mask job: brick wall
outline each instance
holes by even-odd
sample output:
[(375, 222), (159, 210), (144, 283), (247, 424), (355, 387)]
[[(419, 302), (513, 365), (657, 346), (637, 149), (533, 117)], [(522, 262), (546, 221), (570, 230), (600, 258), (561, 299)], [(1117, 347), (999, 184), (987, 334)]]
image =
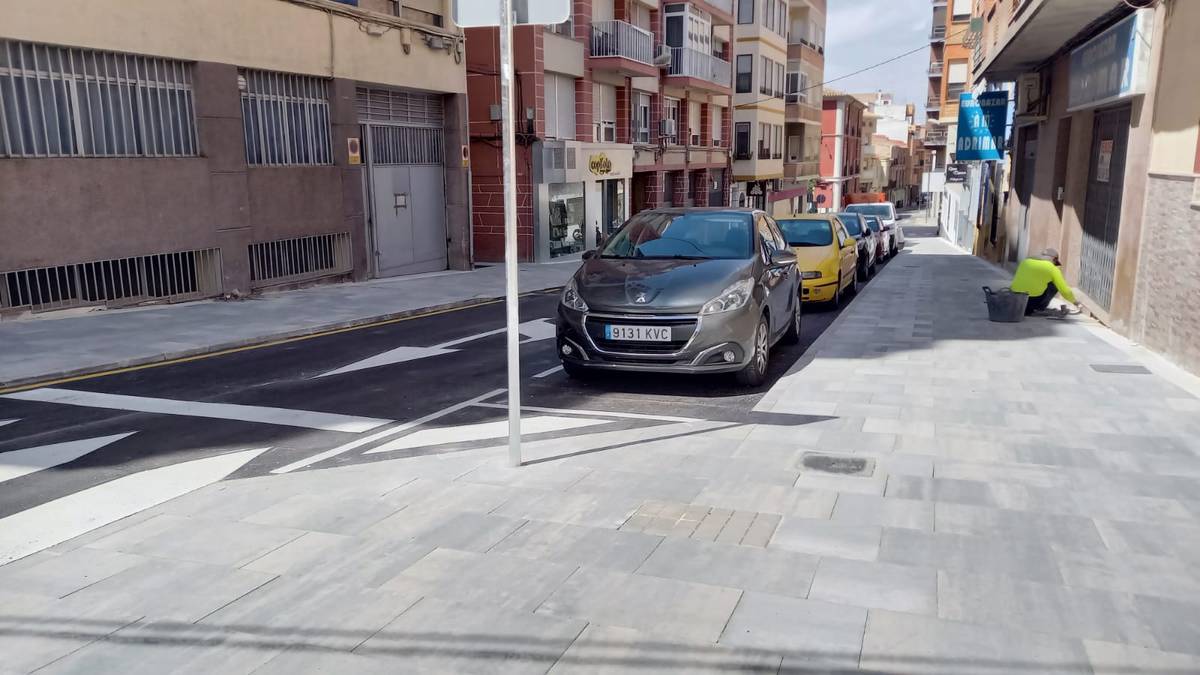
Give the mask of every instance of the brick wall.
[(617, 110), (616, 121), (616, 143), (632, 143), (630, 128), (632, 112), (630, 105), (632, 92), (627, 79), (624, 85), (616, 87), (616, 106)]
[(711, 109), (711, 105), (704, 102), (701, 106), (700, 130), (701, 144), (707, 146), (711, 145), (711, 132), (712, 128)]
[(673, 171), (668, 173), (672, 181), (673, 193), (673, 201), (672, 205), (680, 207), (685, 206), (689, 195), (689, 188), (686, 171)]

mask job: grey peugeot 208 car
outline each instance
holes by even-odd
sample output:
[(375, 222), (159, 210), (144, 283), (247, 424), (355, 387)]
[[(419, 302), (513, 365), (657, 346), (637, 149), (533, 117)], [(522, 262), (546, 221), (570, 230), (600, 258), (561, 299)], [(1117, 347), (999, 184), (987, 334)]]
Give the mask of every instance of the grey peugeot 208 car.
[(734, 372), (742, 385), (757, 386), (764, 381), (772, 347), (777, 341), (798, 342), (800, 333), (799, 275), (795, 258), (774, 220), (760, 210), (724, 208), (661, 208), (638, 213), (610, 237), (599, 250), (585, 253), (583, 264), (562, 290), (557, 322), (557, 350), (567, 375), (577, 377), (596, 369), (692, 373)]

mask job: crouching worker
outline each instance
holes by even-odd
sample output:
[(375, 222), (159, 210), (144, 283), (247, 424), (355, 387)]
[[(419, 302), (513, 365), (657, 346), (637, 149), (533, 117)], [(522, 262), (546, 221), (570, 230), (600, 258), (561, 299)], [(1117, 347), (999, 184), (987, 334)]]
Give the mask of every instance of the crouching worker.
[(1027, 258), (1020, 263), (1011, 284), (1011, 291), (1029, 294), (1029, 298), (1025, 312), (1027, 316), (1037, 312), (1045, 311), (1056, 294), (1061, 294), (1066, 301), (1079, 305), (1071, 289), (1066, 283), (1061, 271), (1061, 263), (1057, 250), (1047, 248), (1037, 257)]

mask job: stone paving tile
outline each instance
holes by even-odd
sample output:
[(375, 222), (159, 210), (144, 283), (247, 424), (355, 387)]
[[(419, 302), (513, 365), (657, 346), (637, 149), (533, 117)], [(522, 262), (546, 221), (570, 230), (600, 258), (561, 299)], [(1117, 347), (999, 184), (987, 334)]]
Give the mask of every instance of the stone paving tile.
[(1096, 525), (1107, 547), (1112, 551), (1181, 558), (1192, 564), (1200, 565), (1200, 525), (1189, 523), (1143, 522), (1119, 522), (1103, 520), (1097, 520)]
[(831, 670), (856, 668), (862, 644), (867, 611), (862, 608), (746, 591), (720, 637), (720, 644), (758, 649), (784, 654), (783, 668), (784, 672), (821, 672)]
[(409, 567), (401, 574), (382, 585), (382, 589), (407, 593), (412, 592), (453, 602), (472, 605), (491, 606), (504, 610), (528, 612), (532, 611), (571, 575), (575, 566), (494, 553), (480, 554), (448, 549), (437, 549)]
[(397, 506), (381, 500), (356, 498), (332, 499), (323, 494), (292, 496), (263, 510), (243, 518), (244, 522), (273, 526), (348, 535), (357, 534), (399, 510)]
[(0, 667), (7, 671), (24, 674), (33, 671), (67, 655), (137, 620), (141, 616), (137, 610), (123, 611), (117, 608), (91, 605), (27, 593), (9, 592), (0, 588)]
[(1160, 648), (1165, 651), (1178, 652), (1200, 656), (1200, 603), (1182, 602), (1165, 598), (1140, 596), (1134, 596), (1134, 602), (1139, 611), (1149, 625)]
[(595, 470), (583, 478), (573, 486), (572, 491), (577, 493), (632, 494), (644, 499), (658, 499), (672, 501), (691, 501), (703, 488), (707, 484), (707, 480), (677, 475), (637, 473), (625, 471)]
[(305, 534), (303, 530), (244, 523), (161, 515), (88, 545), (93, 548), (164, 558), (217, 565), (239, 566)]
[(490, 461), (458, 478), (457, 482), (479, 483), (550, 490), (561, 490), (569, 488), (592, 471), (589, 467), (559, 465), (555, 463), (526, 465), (516, 468)]
[(586, 673), (594, 675), (611, 675), (633, 673), (676, 672), (717, 675), (731, 672), (746, 673), (778, 673), (783, 657), (761, 650), (728, 648), (706, 643), (670, 641), (632, 629), (593, 624), (587, 627), (550, 671), (551, 675)]
[(1075, 550), (1053, 546), (1054, 555), (1066, 585), (1073, 587), (1129, 593), (1183, 600), (1200, 604), (1200, 576), (1193, 565), (1177, 558), (1100, 550)]
[(1006, 540), (997, 538), (911, 530), (884, 527), (879, 552), (879, 561), (956, 571), (970, 571), (1061, 584), (1062, 578), (1048, 543)]
[(808, 596), (812, 599), (869, 608), (887, 609), (920, 614), (936, 615), (938, 610), (938, 595), (937, 572), (932, 569), (893, 564), (822, 557)]
[(999, 576), (943, 571), (938, 573), (938, 614), (941, 618), (973, 623), (1004, 625), (1010, 627), (1066, 637), (1096, 639), (1154, 648), (1158, 647), (1151, 629), (1138, 613), (1132, 595), (1025, 581)]
[(939, 501), (936, 505), (936, 531), (947, 533), (986, 536), (1017, 540), (1024, 540), (1052, 542), (1058, 547), (1085, 550), (1105, 550), (1105, 545), (1092, 519), (1086, 517), (997, 509)]
[(485, 552), (524, 524), (523, 520), (496, 515), (468, 512), (423, 510), (415, 511), (404, 509), (364, 530), (361, 536), (393, 542), (413, 542), (433, 546), (479, 552)]
[(1200, 672), (1200, 656), (1162, 651), (1129, 645), (1089, 640), (1085, 640), (1084, 645), (1094, 675), (1181, 675)]
[(212, 673), (239, 675), (265, 672), (258, 669), (279, 655), (283, 644), (275, 645), (273, 636), (257, 633), (241, 633), (181, 622), (137, 622), (120, 629), (39, 670), (38, 674), (69, 675), (93, 675), (97, 673), (120, 673), (124, 675), (158, 675), (165, 672), (174, 675), (205, 675)]
[(520, 490), (507, 486), (488, 485), (479, 483), (448, 481), (422, 478), (405, 484), (384, 495), (383, 499), (389, 503), (413, 511), (433, 510), (468, 511), (487, 513), (519, 495), (528, 494), (528, 490)]
[(981, 673), (1010, 675), (1047, 674), (1091, 675), (1088, 658), (1080, 641), (999, 627), (974, 625), (911, 614), (872, 609), (868, 616), (859, 667), (866, 671), (895, 674), (959, 675), (965, 673)]
[(338, 651), (316, 651), (300, 648), (294, 648), (275, 655), (261, 667), (253, 671), (255, 675), (295, 675), (299, 673), (318, 673), (322, 675), (336, 675), (344, 673), (352, 673), (356, 675), (393, 675), (396, 671), (395, 663), (376, 657)]
[(62, 553), (41, 552), (0, 567), (0, 589), (53, 597), (62, 597), (99, 581), (145, 562), (145, 557), (97, 549), (82, 548)]
[(687, 539), (668, 538), (662, 542), (636, 571), (640, 574), (803, 598), (807, 595), (818, 561), (818, 557), (781, 550), (764, 550), (743, 546), (731, 546)]
[(339, 583), (370, 588), (378, 587), (395, 577), (434, 549), (434, 545), (426, 543), (407, 543), (385, 538), (368, 538), (310, 532), (245, 565), (242, 569), (299, 578), (316, 585)]
[(875, 495), (839, 494), (830, 520), (849, 525), (882, 526), (932, 531), (934, 527), (935, 504), (927, 501), (884, 497)]
[(743, 483), (739, 485), (713, 483), (698, 495), (692, 502), (718, 508), (811, 518), (829, 518), (838, 494), (829, 491), (769, 485)]
[(558, 660), (586, 626), (586, 622), (523, 612), (511, 612), (474, 604), (463, 605), (425, 597), (353, 650), (356, 655), (367, 656), (388, 665), (394, 673), (543, 673)]
[(601, 567), (631, 572), (644, 562), (662, 541), (661, 537), (634, 532), (612, 530), (537, 521), (531, 521), (495, 545), (489, 552), (539, 559), (560, 563)]
[(875, 560), (879, 553), (881, 530), (879, 526), (861, 525), (852, 525), (824, 520), (785, 517), (768, 547), (815, 555), (867, 560)]
[(493, 515), (532, 520), (540, 520), (614, 529), (619, 527), (631, 516), (643, 500), (633, 494), (589, 493), (561, 493), (536, 491), (519, 495), (493, 511)]
[(595, 568), (581, 567), (564, 583), (553, 592), (537, 610), (537, 614), (582, 619), (591, 622), (640, 630), (660, 636), (688, 641), (716, 642), (742, 594), (738, 590), (636, 574), (628, 574)]

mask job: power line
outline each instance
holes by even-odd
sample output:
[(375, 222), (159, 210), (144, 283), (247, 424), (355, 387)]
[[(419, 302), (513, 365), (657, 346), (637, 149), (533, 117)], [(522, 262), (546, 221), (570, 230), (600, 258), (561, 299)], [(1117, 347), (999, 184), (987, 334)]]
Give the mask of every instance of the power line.
[[(920, 46), (880, 62), (870, 65), (859, 70), (800, 89), (793, 93), (799, 93), (818, 88), (830, 83), (845, 79), (896, 61), (929, 47), (929, 43), (927, 42)], [(734, 109), (738, 109), (755, 106), (761, 103), (773, 100), (778, 97), (769, 97), (751, 102), (735, 105)], [(970, 31), (969, 27), (947, 36), (944, 40), (949, 40)]]

